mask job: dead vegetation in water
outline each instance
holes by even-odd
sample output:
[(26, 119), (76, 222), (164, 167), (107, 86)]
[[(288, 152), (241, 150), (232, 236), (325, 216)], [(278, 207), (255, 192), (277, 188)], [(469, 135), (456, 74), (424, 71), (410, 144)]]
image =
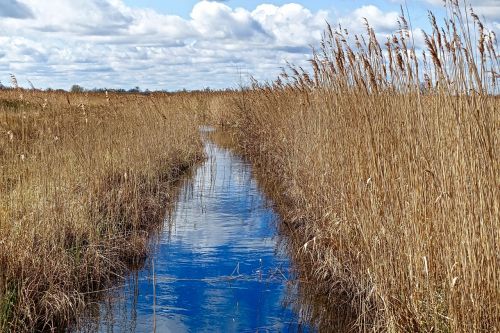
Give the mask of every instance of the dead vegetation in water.
[(365, 36), (351, 36), (344, 30), (327, 29), (321, 48), (313, 53), (311, 73), (292, 66), (275, 82), (242, 92), (233, 108), (239, 107), (239, 118), (236, 123), (240, 142), (261, 170), (261, 177), (271, 179), (275, 186), (274, 197), (296, 242), (293, 252), (306, 269), (303, 277), (313, 281), (317, 289), (329, 294), (333, 302), (342, 302), (354, 312), (346, 326), (349, 330), (403, 332), (494, 332), (500, 330), (500, 272), (499, 268), (500, 214), (500, 104), (498, 83), (500, 64), (495, 34), (485, 29), (475, 14), (453, 2), (448, 2), (448, 20), (440, 27), (431, 13), (430, 20), (433, 30), (426, 38), (427, 51), (420, 55), (412, 45), (412, 38), (406, 18), (400, 17), (400, 32), (388, 39), (383, 47), (369, 25)]
[(88, 296), (105, 287), (112, 281), (126, 273), (127, 269), (145, 255), (148, 249), (148, 232), (163, 219), (172, 184), (183, 171), (202, 157), (202, 148), (198, 132), (196, 116), (186, 108), (186, 100), (184, 96), (161, 95), (144, 96), (136, 95), (47, 93), (14, 89), (0, 91), (0, 331), (62, 330), (85, 306)]

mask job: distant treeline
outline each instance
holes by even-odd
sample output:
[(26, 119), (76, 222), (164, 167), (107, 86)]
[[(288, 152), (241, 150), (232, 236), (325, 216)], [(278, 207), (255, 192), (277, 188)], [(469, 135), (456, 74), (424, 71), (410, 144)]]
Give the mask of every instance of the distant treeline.
[(59, 89), (49, 88), (43, 89), (33, 88), (25, 88), (13, 86), (5, 86), (0, 81), (0, 90), (12, 90), (17, 89), (31, 91), (61, 92), (65, 92), (82, 93), (86, 92), (91, 93), (112, 93), (135, 94), (139, 94), (148, 95), (154, 93), (178, 93), (182, 92), (186, 93), (191, 92), (203, 92), (226, 91), (233, 91), (234, 89), (229, 88), (221, 90), (217, 90), (209, 88), (193, 90), (182, 89), (169, 91), (165, 89), (155, 90), (146, 89), (144, 90), (137, 86), (133, 88), (129, 89), (119, 88), (97, 88), (87, 89), (79, 85), (74, 85), (68, 90), (57, 88)]

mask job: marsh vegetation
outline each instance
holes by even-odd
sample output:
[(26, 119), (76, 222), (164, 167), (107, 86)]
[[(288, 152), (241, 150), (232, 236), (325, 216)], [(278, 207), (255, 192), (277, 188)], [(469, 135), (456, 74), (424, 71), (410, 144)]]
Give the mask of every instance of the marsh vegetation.
[(320, 49), (313, 53), (310, 72), (291, 66), (277, 81), (240, 93), (234, 105), (240, 112), (234, 121), (244, 150), (275, 184), (274, 196), (289, 231), (295, 239), (295, 259), (302, 263), (304, 279), (315, 281), (320, 292), (327, 295), (351, 316), (343, 321), (349, 329), (362, 331), (419, 332), (490, 332), (500, 329), (500, 272), (499, 268), (500, 214), (500, 104), (498, 83), (500, 64), (494, 32), (486, 32), (475, 14), (469, 10), (452, 3), (447, 6), (449, 19), (440, 27), (431, 13), (430, 22), (434, 30), (425, 36), (427, 49), (420, 55), (412, 45), (411, 29), (403, 15), (400, 19), (400, 32), (381, 44), (368, 24), (365, 36), (351, 36), (345, 31), (328, 28)]
[(125, 271), (128, 264), (146, 253), (150, 222), (162, 217), (162, 208), (170, 183), (180, 171), (202, 158), (202, 147), (197, 130), (199, 124), (208, 123), (230, 128), (242, 153), (251, 160), (282, 217), (282, 233), (288, 237), (291, 256), (307, 298), (322, 296), (337, 315), (338, 326), (330, 321), (326, 326), (311, 304), (310, 319), (323, 330), (410, 332), (494, 332), (500, 330), (500, 250), (500, 111), (499, 87), (500, 63), (495, 32), (486, 30), (473, 11), (447, 1), (447, 20), (441, 25), (429, 14), (432, 31), (425, 35), (426, 50), (415, 49), (410, 25), (402, 14), (398, 33), (381, 43), (368, 24), (364, 36), (351, 36), (346, 30), (327, 27), (321, 47), (312, 53), (310, 70), (290, 65), (276, 81), (233, 91), (144, 96), (127, 95), (36, 93), (13, 89), (0, 94), (0, 325), (5, 330), (28, 330), (35, 325), (54, 327), (67, 322), (85, 305), (85, 294), (94, 292)]
[(0, 327), (6, 331), (61, 330), (82, 310), (89, 295), (105, 288), (147, 253), (148, 232), (162, 221), (171, 186), (179, 174), (202, 158), (202, 147), (194, 115), (184, 108), (182, 98), (155, 97), (30, 92), (15, 89), (0, 92), (0, 268)]

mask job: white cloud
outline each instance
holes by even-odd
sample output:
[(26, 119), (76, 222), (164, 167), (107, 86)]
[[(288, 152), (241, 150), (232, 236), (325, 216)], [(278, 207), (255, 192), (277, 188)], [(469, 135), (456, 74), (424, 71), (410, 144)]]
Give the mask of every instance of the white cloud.
[(363, 17), (367, 18), (376, 30), (387, 31), (394, 29), (397, 15), (394, 11), (386, 13), (372, 5), (360, 7), (344, 18), (330, 17), (327, 11), (313, 12), (301, 5), (292, 3), (279, 6), (268, 4), (259, 5), (253, 10), (229, 7), (227, 3), (200, 0), (193, 8), (190, 17), (184, 18), (179, 16), (162, 14), (150, 9), (138, 9), (129, 7), (121, 0), (53, 0), (49, 1), (29, 0), (0, 0), (0, 5), (17, 4), (28, 10), (25, 19), (14, 18), (15, 14), (0, 20), (0, 80), (8, 78), (8, 73), (15, 73), (22, 81), (27, 78), (42, 88), (49, 86), (67, 88), (76, 82), (88, 88), (99, 87), (129, 88), (136, 86), (152, 89), (170, 89), (236, 86), (240, 80), (240, 74), (248, 72), (260, 79), (274, 79), (286, 60), (303, 65), (310, 55), (309, 45), (318, 44), (327, 20), (334, 23), (338, 19), (355, 31), (362, 31)]
[(314, 14), (309, 10), (300, 5), (291, 3), (280, 7), (268, 4), (264, 4), (257, 7), (252, 13), (255, 20), (259, 22), (264, 29), (275, 38), (279, 45), (286, 46), (304, 46), (319, 40), (322, 32), (325, 27), (329, 14), (325, 11), (320, 11)]
[(397, 11), (393, 11), (385, 13), (377, 7), (373, 5), (366, 5), (354, 10), (350, 15), (340, 19), (342, 26), (352, 32), (358, 32), (364, 29), (366, 19), (370, 25), (377, 33), (391, 33), (398, 28), (397, 21), (400, 15)]
[(233, 10), (228, 6), (219, 2), (201, 1), (194, 6), (191, 15), (193, 25), (201, 35), (205, 38), (251, 38), (256, 35), (264, 33), (263, 29), (257, 21), (256, 22), (249, 11), (239, 8)]

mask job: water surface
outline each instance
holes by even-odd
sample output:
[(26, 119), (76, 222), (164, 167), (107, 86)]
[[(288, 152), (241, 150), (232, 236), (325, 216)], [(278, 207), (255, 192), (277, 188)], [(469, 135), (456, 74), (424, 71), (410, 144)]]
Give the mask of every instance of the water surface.
[(135, 273), (123, 288), (100, 306), (100, 315), (96, 329), (101, 332), (215, 332), (292, 332), (309, 330), (285, 302), (290, 296), (288, 257), (277, 247), (276, 224), (277, 216), (266, 200), (253, 176), (250, 164), (232, 152), (206, 140), (205, 149), (208, 160), (195, 171), (193, 178), (183, 181), (179, 202), (168, 218), (145, 268)]

